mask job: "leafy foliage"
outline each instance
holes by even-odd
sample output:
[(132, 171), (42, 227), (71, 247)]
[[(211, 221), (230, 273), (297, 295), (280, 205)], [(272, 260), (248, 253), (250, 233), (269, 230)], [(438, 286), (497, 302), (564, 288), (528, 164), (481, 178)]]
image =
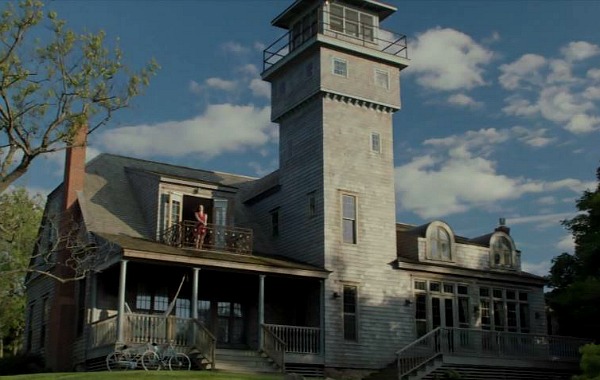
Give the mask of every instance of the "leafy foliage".
[(0, 306), (0, 338), (14, 345), (20, 344), (18, 340), (23, 329), (25, 309), (24, 278), (32, 252), (34, 248), (42, 214), (41, 200), (39, 196), (30, 197), (25, 189), (19, 189), (0, 195)]
[[(122, 52), (117, 45), (109, 49), (105, 40), (105, 32), (78, 34), (66, 27), (66, 22), (51, 11), (44, 14), (43, 3), (37, 0), (23, 0), (16, 6), (9, 2), (0, 16), (0, 193), (27, 171), (33, 159), (40, 155), (63, 149), (73, 144), (74, 137), (83, 124), (87, 124), (91, 132), (106, 123), (116, 111), (129, 106), (131, 99), (141, 93), (159, 66), (153, 61), (137, 72), (130, 71), (122, 62)], [(37, 38), (42, 33), (43, 38)]]
[(563, 221), (563, 225), (572, 233), (575, 243), (575, 254), (564, 253), (554, 258), (548, 282), (553, 289), (547, 296), (548, 303), (558, 319), (561, 334), (590, 338), (600, 341), (600, 166), (597, 171), (598, 184), (595, 191), (585, 191), (575, 204), (581, 213), (572, 219)]
[(580, 348), (580, 353), (582, 354), (582, 358), (580, 364), (581, 369), (583, 373), (582, 375), (574, 377), (574, 380), (600, 380), (600, 345), (589, 344)]

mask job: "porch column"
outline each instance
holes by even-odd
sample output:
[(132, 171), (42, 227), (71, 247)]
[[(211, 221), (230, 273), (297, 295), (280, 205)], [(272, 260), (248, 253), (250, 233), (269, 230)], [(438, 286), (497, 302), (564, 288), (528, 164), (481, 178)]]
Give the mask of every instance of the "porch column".
[(325, 284), (325, 280), (322, 279), (320, 282), (320, 346), (319, 353), (324, 357), (325, 339)]
[(259, 275), (259, 291), (258, 314), (258, 334), (259, 348), (262, 349), (263, 347), (263, 335), (262, 326), (264, 323), (264, 285), (265, 275)]
[(200, 268), (192, 268), (193, 270), (193, 279), (192, 300), (192, 317), (195, 321), (198, 317), (198, 292), (199, 272)]
[(117, 329), (117, 343), (124, 344), (124, 337), (125, 305), (126, 284), (127, 270), (127, 260), (121, 260), (120, 273), (119, 287), (118, 300), (118, 306)]

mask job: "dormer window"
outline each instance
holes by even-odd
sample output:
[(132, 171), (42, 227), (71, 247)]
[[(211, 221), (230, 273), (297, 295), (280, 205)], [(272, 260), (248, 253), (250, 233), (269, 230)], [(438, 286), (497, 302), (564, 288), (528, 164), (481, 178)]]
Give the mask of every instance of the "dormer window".
[(444, 261), (453, 261), (453, 250), (454, 242), (453, 235), (445, 223), (441, 222), (434, 222), (427, 228), (427, 258), (431, 260)]
[(513, 247), (510, 241), (506, 236), (501, 235), (495, 237), (492, 244), (491, 243), (492, 266), (497, 267), (508, 267), (512, 268), (514, 266), (513, 255)]

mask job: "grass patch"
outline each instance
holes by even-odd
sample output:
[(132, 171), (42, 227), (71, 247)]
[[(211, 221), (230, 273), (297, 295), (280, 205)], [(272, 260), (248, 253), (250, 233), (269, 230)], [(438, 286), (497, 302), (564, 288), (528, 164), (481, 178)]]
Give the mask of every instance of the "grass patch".
[(274, 374), (246, 374), (215, 371), (157, 371), (153, 372), (145, 371), (121, 371), (117, 372), (94, 372), (62, 373), (52, 373), (34, 374), (10, 376), (0, 376), (1, 379), (30, 380), (83, 379), (90, 380), (113, 379), (126, 380), (151, 379), (162, 379), (167, 378), (171, 379), (226, 380), (282, 380), (284, 375)]

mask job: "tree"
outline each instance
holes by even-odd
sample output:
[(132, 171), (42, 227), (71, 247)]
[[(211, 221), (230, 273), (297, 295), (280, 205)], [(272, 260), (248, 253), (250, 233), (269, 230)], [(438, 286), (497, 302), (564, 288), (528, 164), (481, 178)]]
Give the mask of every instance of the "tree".
[(585, 191), (581, 197), (577, 200), (576, 205), (580, 213), (572, 219), (563, 221), (563, 225), (572, 233), (575, 243), (575, 250), (574, 254), (563, 253), (553, 259), (548, 283), (553, 289), (547, 296), (548, 303), (558, 319), (561, 334), (590, 338), (600, 341), (600, 166), (597, 171), (598, 186), (594, 191)]
[[(72, 146), (75, 134), (84, 124), (89, 126), (89, 133), (108, 122), (114, 112), (129, 106), (131, 99), (139, 94), (149, 83), (150, 78), (159, 67), (153, 60), (137, 72), (131, 71), (122, 62), (122, 53), (117, 44), (111, 48), (107, 47), (104, 32), (78, 34), (66, 28), (66, 22), (58, 18), (56, 13), (51, 11), (44, 15), (43, 4), (37, 0), (23, 0), (16, 5), (9, 3), (0, 15), (0, 195), (11, 184), (23, 175), (36, 157)], [(44, 32), (41, 40), (36, 39), (41, 35), (38, 31)]]
[[(36, 240), (42, 215), (42, 201), (40, 196), (31, 196), (22, 188), (0, 195), (0, 242), (0, 306), (0, 348), (6, 343), (13, 346), (13, 352), (20, 344), (19, 338), (23, 329), (25, 310), (24, 278)], [(0, 350), (1, 358), (4, 350)]]

